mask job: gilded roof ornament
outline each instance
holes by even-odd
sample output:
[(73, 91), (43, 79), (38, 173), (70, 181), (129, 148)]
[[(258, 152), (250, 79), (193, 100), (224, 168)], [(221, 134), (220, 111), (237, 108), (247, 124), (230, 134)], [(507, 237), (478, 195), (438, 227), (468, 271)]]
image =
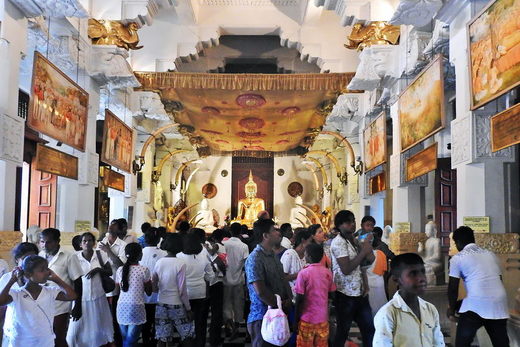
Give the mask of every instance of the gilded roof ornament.
[(355, 49), (358, 51), (362, 51), (365, 47), (369, 47), (373, 45), (398, 45), (400, 34), (400, 26), (391, 25), (384, 21), (374, 21), (365, 25), (358, 23), (353, 26), (351, 34), (348, 37), (348, 42), (344, 46), (349, 49)]
[(88, 24), (88, 35), (91, 40), (93, 45), (112, 45), (129, 50), (131, 49), (136, 50), (140, 49), (144, 46), (138, 46), (139, 38), (137, 31), (140, 28), (136, 22), (131, 22), (124, 25), (121, 21), (113, 20), (97, 20), (93, 18), (90, 18)]

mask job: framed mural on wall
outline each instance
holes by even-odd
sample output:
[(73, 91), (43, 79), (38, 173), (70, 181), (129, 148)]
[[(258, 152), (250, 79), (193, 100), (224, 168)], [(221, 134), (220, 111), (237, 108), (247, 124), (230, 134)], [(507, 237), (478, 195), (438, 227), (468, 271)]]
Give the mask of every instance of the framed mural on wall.
[(363, 132), (364, 146), (364, 150), (365, 170), (369, 171), (378, 166), (386, 162), (387, 151), (386, 132), (386, 116), (383, 111), (379, 116), (366, 127)]
[(131, 168), (133, 156), (133, 146), (134, 142), (133, 135), (133, 130), (106, 108), (105, 113), (101, 160), (106, 163), (118, 168), (129, 173), (131, 172)]
[(444, 89), (443, 56), (438, 55), (410, 84), (399, 96), (399, 121), (401, 152), (410, 148), (444, 128), (445, 123)]
[(35, 52), (34, 58), (31, 95), (27, 124), (31, 129), (48, 136), (83, 152), (85, 151), (89, 96), (87, 92), (39, 53)]
[(468, 24), (469, 65), (471, 93), (471, 110), (476, 109), (502, 95), (520, 84), (520, 30), (518, 26), (518, 19), (520, 15), (520, 2), (516, 0), (494, 0), (487, 6), (472, 20)]

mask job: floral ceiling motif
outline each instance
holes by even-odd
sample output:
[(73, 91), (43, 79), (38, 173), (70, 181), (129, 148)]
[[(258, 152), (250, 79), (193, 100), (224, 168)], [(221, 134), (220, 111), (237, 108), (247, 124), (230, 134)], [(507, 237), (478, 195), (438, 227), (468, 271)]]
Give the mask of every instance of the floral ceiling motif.
[(171, 114), (195, 147), (211, 153), (229, 153), (239, 151), (250, 151), (285, 152), (308, 148), (313, 142), (316, 135), (324, 124), (327, 116), (324, 105), (334, 104), (338, 95), (350, 81), (352, 74), (289, 74), (285, 75), (231, 74), (193, 74), (192, 73), (136, 73), (136, 76), (143, 86), (139, 89), (158, 91), (164, 104), (178, 103), (183, 105)]

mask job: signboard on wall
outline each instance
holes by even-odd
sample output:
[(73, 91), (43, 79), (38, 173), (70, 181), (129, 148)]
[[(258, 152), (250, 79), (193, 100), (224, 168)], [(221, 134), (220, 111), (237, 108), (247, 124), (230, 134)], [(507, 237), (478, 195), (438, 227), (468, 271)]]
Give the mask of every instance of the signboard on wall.
[(112, 170), (105, 167), (104, 166), (103, 175), (103, 181), (104, 185), (110, 188), (118, 190), (124, 192), (125, 190), (125, 176), (122, 174)]
[(397, 222), (399, 223), (395, 223), (395, 232), (398, 233), (410, 233), (411, 231), (411, 223), (409, 222)]
[(513, 145), (520, 143), (520, 103), (506, 110), (491, 117), (491, 140), (492, 152), (495, 152)]
[(463, 217), (463, 223), (464, 225), (469, 227), (474, 230), (475, 233), (489, 233), (490, 231), (490, 217), (486, 216), (474, 216), (466, 217), (467, 216)]
[(60, 176), (76, 180), (78, 179), (78, 158), (68, 154), (38, 143), (36, 151), (35, 166), (36, 170)]
[(426, 148), (407, 159), (406, 164), (406, 181), (410, 181), (427, 173), (436, 169), (437, 167), (437, 143), (434, 144)]
[(76, 220), (75, 223), (75, 232), (78, 233), (89, 232), (92, 230), (91, 223), (90, 221), (86, 221)]
[(384, 170), (383, 172), (370, 178), (368, 183), (369, 189), (369, 194), (372, 195), (383, 191), (386, 190), (386, 176)]

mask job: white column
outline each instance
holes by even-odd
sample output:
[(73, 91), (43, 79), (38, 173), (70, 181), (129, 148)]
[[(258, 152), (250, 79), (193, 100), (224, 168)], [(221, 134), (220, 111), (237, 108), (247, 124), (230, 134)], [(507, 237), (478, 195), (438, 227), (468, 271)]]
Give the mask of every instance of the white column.
[(22, 164), (23, 136), (23, 123), (17, 116), (18, 102), (18, 71), (20, 66), (21, 52), (25, 51), (27, 28), (27, 21), (20, 12), (9, 1), (3, 0), (0, 3), (0, 19), (1, 23), (0, 50), (0, 152), (0, 230), (13, 230), (15, 214), (16, 178), (16, 168)]
[[(452, 130), (452, 167), (457, 170), (457, 225), (462, 225), (464, 216), (490, 216), (491, 232), (502, 233), (513, 230), (506, 230), (506, 218), (504, 170), (504, 164), (514, 159), (514, 154), (511, 148), (491, 154), (490, 143), (489, 117), (497, 112), (496, 101), (473, 112), (470, 111), (470, 83), (468, 73), (468, 58), (467, 29), (466, 24), (471, 17), (471, 6), (466, 6), (452, 22), (450, 28), (450, 60), (455, 67), (457, 81), (456, 86), (456, 108), (457, 119), (451, 122)], [(498, 109), (504, 109), (505, 105), (501, 104)]]

